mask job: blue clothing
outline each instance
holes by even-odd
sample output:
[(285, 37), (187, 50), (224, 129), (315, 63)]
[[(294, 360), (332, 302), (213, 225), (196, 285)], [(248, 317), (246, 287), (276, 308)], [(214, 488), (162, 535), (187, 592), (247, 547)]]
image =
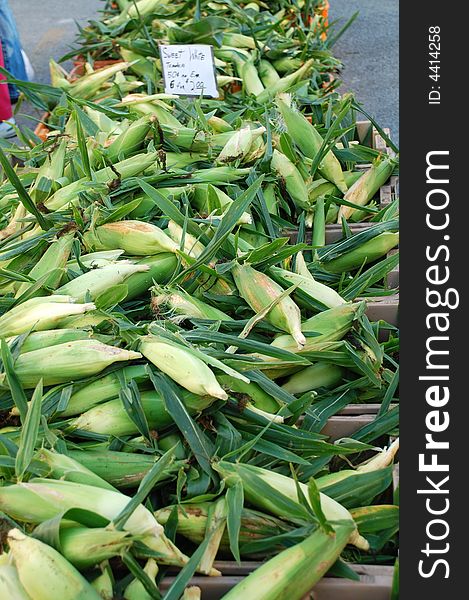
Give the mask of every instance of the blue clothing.
[[(13, 16), (7, 0), (0, 0), (0, 38), (2, 45), (5, 67), (15, 79), (27, 80), (27, 75), (21, 51), (21, 45), (19, 36)], [(19, 94), (15, 86), (10, 86), (10, 95), (13, 101), (17, 98)]]

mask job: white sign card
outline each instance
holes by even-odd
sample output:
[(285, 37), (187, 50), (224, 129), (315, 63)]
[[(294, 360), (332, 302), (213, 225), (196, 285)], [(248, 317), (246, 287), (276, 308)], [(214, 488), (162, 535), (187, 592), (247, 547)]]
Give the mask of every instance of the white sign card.
[(180, 44), (164, 45), (159, 45), (163, 74), (165, 93), (189, 96), (206, 96), (215, 98), (219, 96), (217, 85), (212, 46), (204, 44)]

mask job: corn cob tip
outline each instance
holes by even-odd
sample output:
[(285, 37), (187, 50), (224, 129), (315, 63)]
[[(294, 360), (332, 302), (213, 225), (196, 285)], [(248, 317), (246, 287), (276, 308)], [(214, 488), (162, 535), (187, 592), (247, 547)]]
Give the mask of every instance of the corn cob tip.
[(15, 528), (9, 531), (7, 536), (9, 541), (23, 541), (27, 539), (27, 536), (20, 531), (19, 529)]
[(292, 333), (292, 338), (296, 341), (298, 349), (302, 349), (306, 343), (306, 339), (304, 335), (301, 331), (302, 330), (299, 330)]
[(360, 550), (365, 551), (369, 551), (370, 549), (370, 545), (368, 541), (363, 536), (359, 534), (358, 530), (356, 530), (352, 532), (348, 541), (349, 544), (354, 546)]
[(83, 311), (86, 312), (94, 310), (96, 310), (96, 306), (94, 303), (90, 302), (91, 303), (84, 303), (82, 306)]
[(227, 401), (229, 397), (228, 395), (221, 387), (217, 386), (205, 386), (206, 393), (211, 396), (218, 399)]

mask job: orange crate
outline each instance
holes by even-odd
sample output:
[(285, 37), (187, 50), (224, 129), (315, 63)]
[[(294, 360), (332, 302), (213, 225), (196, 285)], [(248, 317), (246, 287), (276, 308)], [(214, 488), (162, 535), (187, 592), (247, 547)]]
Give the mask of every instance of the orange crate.
[[(82, 57), (78, 57), (74, 62), (74, 67), (70, 73), (70, 79), (73, 80), (83, 76), (85, 73), (85, 59)], [(104, 60), (95, 60), (92, 67), (96, 70), (118, 63), (123, 62), (121, 59), (108, 59)]]
[[(48, 133), (49, 135), (50, 129), (43, 122), (39, 122), (36, 127), (34, 131), (34, 134), (39, 137), (44, 142), (47, 138)], [(48, 114), (47, 112), (42, 115), (41, 121), (46, 121), (49, 116), (49, 112)]]

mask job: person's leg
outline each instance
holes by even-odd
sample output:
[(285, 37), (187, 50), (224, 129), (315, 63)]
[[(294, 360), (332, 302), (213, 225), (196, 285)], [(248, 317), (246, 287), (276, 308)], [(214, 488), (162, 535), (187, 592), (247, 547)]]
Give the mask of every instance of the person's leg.
[[(6, 78), (0, 73), (0, 137), (3, 138), (15, 136), (15, 132), (9, 123), (14, 122), (9, 93), (8, 85), (2, 82)], [(0, 66), (4, 66), (1, 39), (0, 41)]]
[[(24, 80), (28, 80), (23, 58), (19, 36), (13, 16), (7, 0), (0, 0), (0, 39), (3, 45), (4, 63), (5, 68), (17, 79)], [(9, 85), (11, 100), (16, 100), (19, 94), (15, 86)]]

